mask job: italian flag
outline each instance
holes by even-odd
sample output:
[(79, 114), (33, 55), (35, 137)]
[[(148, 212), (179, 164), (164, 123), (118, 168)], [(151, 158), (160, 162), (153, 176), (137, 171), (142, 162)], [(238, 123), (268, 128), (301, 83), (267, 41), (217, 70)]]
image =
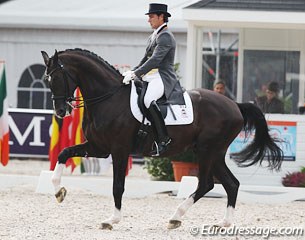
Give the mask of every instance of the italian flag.
[(0, 60), (0, 160), (3, 166), (6, 166), (8, 162), (9, 158), (9, 135), (8, 116), (8, 104), (6, 88), (6, 80), (4, 62)]

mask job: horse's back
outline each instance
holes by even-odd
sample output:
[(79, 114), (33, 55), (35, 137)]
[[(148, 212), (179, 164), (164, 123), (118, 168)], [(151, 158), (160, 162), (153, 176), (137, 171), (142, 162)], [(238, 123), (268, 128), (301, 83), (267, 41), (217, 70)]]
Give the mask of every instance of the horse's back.
[(225, 96), (216, 92), (201, 88), (190, 90), (188, 92), (192, 100), (194, 111), (194, 124), (202, 128), (213, 135), (222, 134), (231, 134), (235, 137), (241, 129), (243, 125), (244, 120), (242, 115), (236, 102)]

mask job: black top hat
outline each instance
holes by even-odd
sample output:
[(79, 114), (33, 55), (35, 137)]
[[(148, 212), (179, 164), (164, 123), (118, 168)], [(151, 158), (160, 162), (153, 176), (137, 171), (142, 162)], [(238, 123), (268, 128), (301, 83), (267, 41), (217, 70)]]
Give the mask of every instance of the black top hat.
[(167, 12), (167, 5), (165, 4), (152, 3), (150, 4), (149, 5), (149, 12), (144, 15), (146, 15), (156, 13), (164, 13), (167, 17), (171, 17), (171, 14)]

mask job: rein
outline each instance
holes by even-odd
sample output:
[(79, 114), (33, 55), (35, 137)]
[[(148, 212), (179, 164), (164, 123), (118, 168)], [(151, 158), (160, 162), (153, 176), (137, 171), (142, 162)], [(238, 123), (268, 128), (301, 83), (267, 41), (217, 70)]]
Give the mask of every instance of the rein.
[[(123, 88), (124, 84), (112, 91), (105, 94), (101, 96), (89, 98), (87, 99), (83, 99), (83, 97), (79, 97), (69, 96), (69, 92), (68, 77), (74, 82), (75, 82), (73, 78), (70, 73), (66, 70), (62, 64), (57, 64), (59, 65), (48, 74), (45, 74), (45, 78), (49, 83), (51, 80), (52, 76), (56, 71), (61, 70), (64, 72), (65, 93), (65, 95), (63, 96), (58, 96), (52, 95), (52, 100), (59, 100), (64, 99), (67, 104), (73, 109), (76, 109), (81, 108), (87, 106), (93, 105), (106, 100), (111, 97)], [(72, 104), (72, 102), (80, 102), (77, 104)]]

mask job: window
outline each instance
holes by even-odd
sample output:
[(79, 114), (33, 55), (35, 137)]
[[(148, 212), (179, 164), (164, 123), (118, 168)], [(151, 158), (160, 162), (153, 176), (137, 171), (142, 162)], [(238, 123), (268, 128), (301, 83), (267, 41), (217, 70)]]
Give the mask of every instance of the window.
[(50, 90), (47, 87), (43, 80), (45, 70), (45, 66), (40, 64), (30, 65), (22, 74), (19, 83), (17, 91), (18, 91), (18, 100), (17, 107), (20, 108), (45, 109), (52, 109), (52, 105), (51, 94)]
[(226, 86), (225, 94), (232, 99), (236, 100), (237, 84), (238, 55), (238, 35), (237, 31), (228, 31), (226, 32), (219, 29), (210, 29), (212, 30), (203, 33), (203, 40), (202, 63), (202, 87), (212, 90), (215, 81), (220, 80), (224, 82)]
[(278, 84), (279, 89), (278, 96), (280, 100), (284, 103), (284, 112), (289, 113), (298, 114), (299, 87), (299, 83), (300, 53), (299, 51), (282, 51), (260, 50), (244, 50), (244, 62), (243, 85), (243, 102), (255, 101), (259, 97), (266, 94), (267, 89), (265, 89), (270, 82), (274, 82)]

